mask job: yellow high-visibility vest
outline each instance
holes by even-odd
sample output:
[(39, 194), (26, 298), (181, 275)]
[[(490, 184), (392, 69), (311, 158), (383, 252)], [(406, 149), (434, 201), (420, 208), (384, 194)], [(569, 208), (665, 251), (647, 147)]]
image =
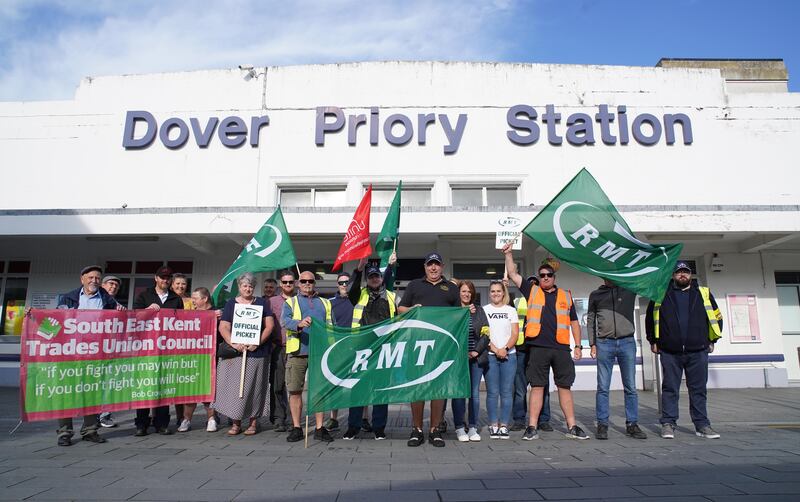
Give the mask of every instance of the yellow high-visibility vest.
[(523, 344), (525, 340), (524, 324), (527, 314), (527, 303), (524, 297), (520, 296), (520, 297), (514, 299), (514, 304), (518, 315), (519, 331), (518, 338), (516, 344), (518, 346)]
[[(367, 288), (362, 288), (358, 303), (354, 307), (351, 327), (356, 328), (361, 326), (361, 320), (363, 315), (363, 311), (369, 300), (369, 294)], [(396, 295), (394, 292), (388, 291), (386, 293), (386, 298), (389, 304), (389, 310), (390, 318), (394, 318), (396, 311), (396, 307), (395, 303)]]
[[(705, 287), (698, 287), (707, 316), (709, 323), (708, 337), (712, 343), (721, 338), (721, 329), (718, 321), (722, 319), (721, 313), (719, 309), (714, 309), (711, 303), (709, 288)], [(653, 309), (654, 335), (655, 339), (659, 339), (660, 333), (660, 302), (655, 302)]]
[[(287, 329), (286, 334), (287, 338), (286, 343), (286, 353), (289, 354), (299, 351), (301, 346), (299, 332)], [(298, 321), (302, 320), (302, 316), (297, 297), (297, 295), (286, 300), (286, 302), (292, 310), (292, 319)], [(324, 298), (320, 298), (325, 309), (326, 315), (326, 324), (332, 324), (331, 305), (330, 301)]]

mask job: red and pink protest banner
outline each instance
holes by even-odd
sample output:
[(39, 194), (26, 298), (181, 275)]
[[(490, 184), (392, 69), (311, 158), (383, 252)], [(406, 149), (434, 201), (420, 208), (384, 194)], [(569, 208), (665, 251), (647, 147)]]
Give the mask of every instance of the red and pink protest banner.
[(33, 310), (24, 322), (21, 344), (21, 408), (23, 421), (43, 420), (95, 413), (213, 400), (215, 381), (216, 318), (213, 311), (153, 310), (120, 311), (104, 310)]

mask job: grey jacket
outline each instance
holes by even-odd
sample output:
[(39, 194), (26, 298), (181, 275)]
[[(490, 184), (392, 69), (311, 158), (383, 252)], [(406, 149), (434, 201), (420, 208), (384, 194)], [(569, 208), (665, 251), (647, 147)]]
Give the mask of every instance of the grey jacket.
[(595, 345), (595, 338), (618, 339), (633, 336), (635, 331), (634, 309), (636, 294), (621, 287), (610, 287), (603, 285), (589, 295), (587, 314), (587, 326), (590, 346)]

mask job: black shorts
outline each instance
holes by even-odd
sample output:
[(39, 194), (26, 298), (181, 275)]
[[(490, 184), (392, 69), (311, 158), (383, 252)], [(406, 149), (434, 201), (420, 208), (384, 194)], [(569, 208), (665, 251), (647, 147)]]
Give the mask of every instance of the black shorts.
[(529, 384), (533, 387), (542, 387), (546, 386), (549, 380), (549, 373), (551, 368), (553, 369), (555, 385), (560, 388), (569, 388), (573, 385), (575, 378), (575, 367), (569, 350), (533, 346), (529, 347), (528, 360), (526, 370), (526, 374)]

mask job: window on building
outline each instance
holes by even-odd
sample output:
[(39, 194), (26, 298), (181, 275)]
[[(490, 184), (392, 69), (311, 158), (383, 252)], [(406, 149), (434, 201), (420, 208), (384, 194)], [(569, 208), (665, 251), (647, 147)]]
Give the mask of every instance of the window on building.
[(454, 185), (451, 187), (452, 199), (452, 205), (457, 207), (506, 206), (518, 206), (518, 186), (495, 186), (489, 185), (485, 186), (475, 185)]
[(796, 335), (800, 334), (800, 272), (775, 272), (776, 279), (777, 293), (782, 334), (786, 335)]
[[(153, 276), (159, 268), (166, 265), (176, 273), (181, 273), (187, 276), (187, 292), (191, 293), (193, 265), (192, 261), (169, 260), (167, 261), (107, 261), (104, 270), (106, 275), (114, 275), (120, 278), (121, 284), (116, 296), (117, 301), (127, 307), (131, 307), (136, 296), (146, 289), (154, 285)], [(214, 286), (210, 284), (209, 289)]]
[[(453, 263), (453, 277), (462, 280), (469, 280), (473, 281), (502, 279), (505, 270), (505, 266), (503, 262), (498, 262), (494, 263)], [(517, 263), (518, 270), (521, 270), (521, 264)]]
[(15, 261), (0, 261), (0, 298), (2, 298), (2, 309), (0, 309), (0, 343), (19, 343), (22, 331), (22, 324), (28, 286), (28, 278), (30, 271), (30, 261)]
[[(431, 186), (403, 186), (401, 194), (401, 206), (408, 207), (427, 207), (431, 206)], [(388, 187), (377, 187), (373, 186), (372, 197), (372, 203), (373, 207), (390, 207), (396, 192), (396, 186)], [(362, 188), (365, 191), (367, 187)]]
[(452, 198), (453, 206), (462, 207), (476, 207), (483, 206), (483, 189), (479, 187), (452, 187)]
[(281, 187), (279, 193), (279, 197), (280, 205), (284, 207), (342, 207), (347, 205), (346, 192), (346, 187), (305, 188)]

